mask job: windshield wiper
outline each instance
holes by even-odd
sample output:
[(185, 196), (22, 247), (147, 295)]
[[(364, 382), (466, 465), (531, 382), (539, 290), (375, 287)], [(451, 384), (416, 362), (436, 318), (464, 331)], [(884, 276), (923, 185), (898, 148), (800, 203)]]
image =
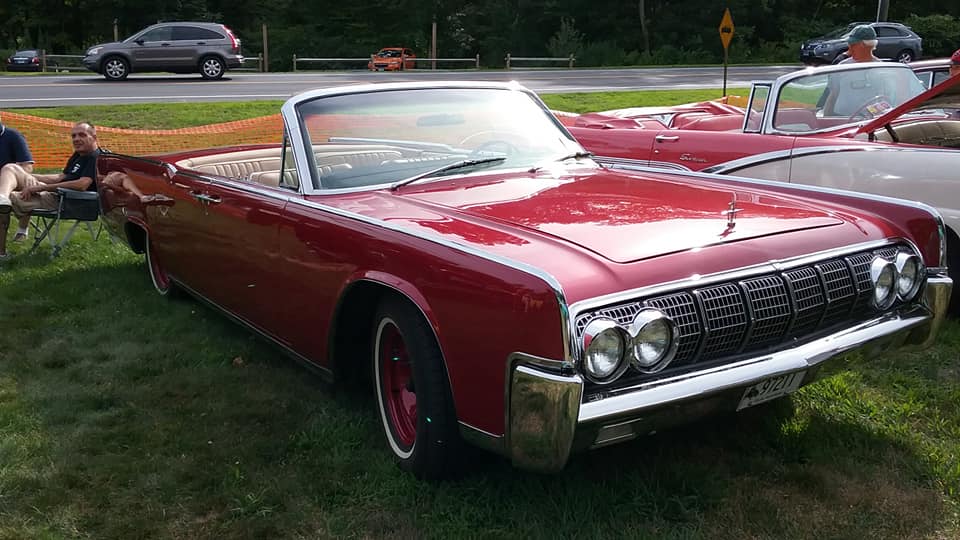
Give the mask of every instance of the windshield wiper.
[[(569, 159), (580, 159), (591, 158), (595, 155), (590, 152), (580, 151), (576, 151), (555, 159), (551, 161), (556, 162), (560, 162), (565, 161)], [(537, 165), (528, 170), (528, 173), (534, 173), (541, 169), (542, 169), (542, 165)]]
[(414, 176), (409, 178), (404, 179), (391, 184), (390, 190), (395, 190), (401, 187), (431, 176), (448, 171), (472, 166), (482, 164), (506, 161), (506, 157), (488, 157), (477, 159), (463, 159)]

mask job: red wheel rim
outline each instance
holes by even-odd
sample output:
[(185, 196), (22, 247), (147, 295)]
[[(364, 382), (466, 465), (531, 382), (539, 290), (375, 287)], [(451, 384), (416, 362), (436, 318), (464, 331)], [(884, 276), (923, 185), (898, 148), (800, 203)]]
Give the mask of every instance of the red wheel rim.
[(412, 447), (416, 439), (417, 409), (416, 395), (413, 386), (410, 358), (402, 335), (391, 321), (385, 325), (381, 331), (379, 347), (380, 355), (379, 361), (382, 375), (382, 395), (384, 410), (398, 443), (408, 448)]

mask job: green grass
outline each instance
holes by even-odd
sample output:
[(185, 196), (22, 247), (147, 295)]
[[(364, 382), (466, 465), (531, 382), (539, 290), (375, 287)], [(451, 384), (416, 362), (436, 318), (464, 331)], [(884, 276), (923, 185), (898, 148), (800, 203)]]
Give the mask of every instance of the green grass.
[[(89, 120), (96, 125), (132, 129), (169, 129), (205, 125), (279, 113), (280, 101), (254, 101), (250, 102), (234, 102), (77, 106), (13, 109), (15, 112), (69, 121)], [(721, 92), (717, 90), (665, 90), (661, 91), (641, 91), (562, 94), (543, 94), (542, 99), (553, 109), (579, 113), (635, 106), (657, 106), (708, 100), (720, 97)], [(732, 95), (747, 95), (750, 89), (734, 88), (727, 92)]]
[(171, 129), (204, 125), (238, 120), (274, 114), (278, 113), (282, 101), (252, 101), (248, 102), (183, 103), (71, 106), (44, 108), (25, 108), (12, 110), (19, 113), (74, 122), (84, 120), (90, 121), (95, 125), (131, 129)]
[[(786, 399), (575, 457), (560, 475), (546, 476), (516, 470), (499, 457), (480, 455), (465, 479), (438, 485), (419, 483), (391, 463), (368, 391), (331, 387), (220, 314), (192, 300), (169, 301), (154, 294), (141, 258), (122, 246), (81, 232), (59, 258), (51, 261), (45, 252), (25, 257), (25, 245), (12, 245), (16, 257), (0, 264), (0, 538), (427, 538), (906, 539), (960, 538), (960, 321), (948, 321), (935, 347), (856, 363)], [(119, 107), (77, 110), (76, 115), (104, 125), (130, 116)], [(593, 109), (654, 104), (642, 99), (623, 104), (611, 96)], [(553, 95), (544, 97), (552, 107), (569, 109)], [(703, 99), (683, 92), (673, 102)]]
[(20, 256), (0, 266), (0, 482), (0, 538), (658, 538), (695, 539), (788, 538), (957, 538), (960, 491), (960, 323), (948, 322), (937, 346), (923, 353), (900, 353), (875, 361), (863, 361), (784, 400), (613, 447), (575, 456), (561, 475), (545, 476), (516, 470), (498, 457), (482, 456), (463, 480), (437, 485), (419, 483), (393, 465), (383, 442), (372, 400), (362, 391), (331, 388), (276, 350), (208, 308), (192, 300), (168, 301), (153, 292), (141, 258), (102, 238), (96, 243), (84, 232), (53, 262), (46, 255)]

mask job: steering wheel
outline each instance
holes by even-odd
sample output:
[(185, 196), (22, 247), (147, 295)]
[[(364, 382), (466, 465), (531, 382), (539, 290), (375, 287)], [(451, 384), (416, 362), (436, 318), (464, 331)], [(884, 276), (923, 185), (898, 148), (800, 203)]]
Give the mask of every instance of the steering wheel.
[(511, 156), (519, 152), (518, 146), (507, 140), (509, 138), (517, 139), (517, 135), (509, 132), (491, 131), (481, 131), (468, 136), (460, 141), (459, 146), (469, 148), (477, 139), (489, 139), (480, 143), (472, 150), (470, 155), (475, 157), (489, 152), (493, 152)]
[(853, 121), (871, 119), (881, 115), (891, 109), (890, 99), (886, 96), (882, 95), (876, 95), (861, 106), (849, 116), (849, 120)]

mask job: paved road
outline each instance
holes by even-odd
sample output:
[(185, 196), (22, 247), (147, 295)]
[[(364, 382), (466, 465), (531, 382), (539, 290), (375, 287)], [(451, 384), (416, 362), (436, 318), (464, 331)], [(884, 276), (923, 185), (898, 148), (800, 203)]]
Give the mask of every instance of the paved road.
[[(680, 88), (720, 88), (722, 84), (722, 67), (706, 68), (604, 69), (552, 70), (470, 71), (416, 71), (399, 73), (355, 72), (306, 72), (267, 74), (232, 72), (227, 79), (213, 82), (205, 81), (196, 76), (179, 76), (135, 75), (123, 82), (107, 82), (100, 76), (92, 74), (53, 76), (0, 76), (0, 108), (147, 102), (187, 102), (284, 99), (304, 90), (349, 84), (393, 81), (466, 80), (517, 81), (539, 93), (556, 93)], [(728, 74), (728, 87), (744, 87), (754, 80), (770, 79), (798, 68), (798, 66), (766, 66), (762, 67), (730, 67)]]

